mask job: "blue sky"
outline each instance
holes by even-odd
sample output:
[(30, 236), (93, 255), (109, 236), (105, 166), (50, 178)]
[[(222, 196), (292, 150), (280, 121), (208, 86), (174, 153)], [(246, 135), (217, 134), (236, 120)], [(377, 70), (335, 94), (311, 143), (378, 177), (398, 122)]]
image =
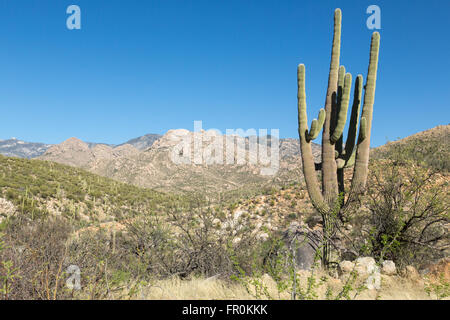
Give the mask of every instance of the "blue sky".
[[(450, 1), (407, 1), (333, 1), (199, 0), (193, 1), (143, 0), (0, 0), (0, 139), (15, 137), (29, 141), (58, 143), (72, 136), (88, 141), (119, 143), (147, 133), (163, 133), (172, 128), (193, 129), (193, 120), (203, 120), (203, 128), (217, 128), (225, 132), (225, 128), (279, 128), (281, 137), (297, 137), (296, 67), (300, 62), (306, 65), (308, 114), (311, 121), (325, 100), (332, 36), (333, 10), (339, 6), (343, 12), (341, 62), (355, 78), (358, 73), (367, 74), (371, 30), (366, 28), (366, 8), (373, 3), (381, 8), (381, 44), (372, 138), (373, 146), (449, 122), (450, 26)], [(73, 3), (81, 7), (82, 30), (66, 29), (66, 8)]]

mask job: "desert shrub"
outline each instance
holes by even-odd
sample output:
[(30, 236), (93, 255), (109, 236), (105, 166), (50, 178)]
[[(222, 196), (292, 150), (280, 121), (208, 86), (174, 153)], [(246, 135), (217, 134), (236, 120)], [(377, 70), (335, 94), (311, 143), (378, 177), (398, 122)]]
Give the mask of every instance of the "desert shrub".
[[(69, 251), (68, 264), (76, 266), (80, 271), (80, 276), (81, 292), (71, 292), (72, 296), (91, 299), (99, 299), (122, 298), (121, 292), (132, 279), (130, 269), (133, 269), (133, 260), (129, 258), (129, 254), (120, 246), (120, 240), (116, 241), (116, 236), (111, 230), (89, 230), (81, 232), (77, 238), (72, 239), (69, 243)], [(121, 238), (120, 232), (117, 236), (117, 238)]]
[(140, 215), (127, 226), (127, 236), (124, 241), (124, 246), (128, 247), (127, 251), (132, 252), (139, 261), (139, 265), (144, 267), (142, 273), (152, 277), (164, 278), (176, 275), (182, 278), (192, 276), (202, 276), (206, 277), (219, 276), (225, 279), (229, 279), (229, 275), (236, 271), (230, 257), (232, 255), (242, 263), (246, 269), (251, 268), (246, 262), (249, 254), (254, 249), (254, 245), (257, 241), (252, 231), (249, 217), (242, 217), (238, 224), (227, 221), (224, 214), (220, 214), (205, 202), (197, 197), (188, 202), (183, 204), (174, 204), (167, 207), (165, 215), (150, 214)]
[[(425, 264), (443, 257), (449, 245), (448, 223), (449, 219), (449, 199), (447, 179), (433, 170), (421, 167), (410, 161), (397, 159), (386, 161), (378, 161), (372, 164), (368, 181), (367, 196), (363, 204), (369, 211), (359, 217), (364, 241), (364, 245), (359, 248), (364, 254), (368, 254), (381, 261), (385, 259), (394, 260), (398, 266), (414, 265), (419, 268)], [(362, 238), (356, 238), (358, 242)]]
[(5, 230), (4, 241), (7, 247), (0, 252), (0, 260), (3, 264), (7, 260), (11, 269), (14, 269), (15, 277), (15, 281), (11, 283), (8, 290), (10, 299), (59, 299), (65, 297), (64, 284), (64, 273), (67, 255), (68, 252), (66, 242), (71, 230), (68, 224), (63, 219), (54, 218), (50, 219), (41, 219), (35, 220), (15, 219), (9, 222)]

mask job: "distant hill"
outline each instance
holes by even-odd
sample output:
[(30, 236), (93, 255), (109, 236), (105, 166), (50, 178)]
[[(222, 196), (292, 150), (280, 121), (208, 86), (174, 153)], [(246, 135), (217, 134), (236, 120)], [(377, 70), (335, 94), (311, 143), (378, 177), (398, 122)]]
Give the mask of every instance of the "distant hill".
[(417, 161), (422, 164), (433, 168), (439, 171), (450, 171), (450, 125), (441, 125), (434, 128), (421, 132), (415, 134), (400, 140), (391, 142), (372, 150), (372, 157), (375, 159), (389, 159), (396, 157)]
[(0, 226), (3, 219), (7, 216), (14, 216), (18, 214), (37, 217), (50, 214), (69, 218), (74, 222), (78, 221), (81, 227), (101, 222), (119, 221), (139, 213), (153, 212), (164, 204), (171, 203), (175, 198), (155, 191), (125, 184), (108, 178), (99, 176), (74, 167), (46, 161), (34, 160), (6, 157), (0, 155)]
[(152, 146), (154, 142), (161, 138), (162, 136), (163, 135), (155, 134), (146, 134), (146, 135), (135, 138), (128, 141), (122, 144), (118, 145), (119, 146), (123, 145), (128, 144), (134, 147), (139, 150), (144, 150)]
[(115, 158), (130, 157), (139, 153), (139, 150), (128, 144), (122, 145), (117, 147), (103, 144), (89, 144), (76, 138), (71, 138), (59, 144), (51, 146), (40, 158), (42, 159), (87, 169), (98, 167), (99, 163), (113, 160)]
[[(30, 159), (39, 157), (47, 151), (51, 147), (55, 145), (37, 142), (27, 142), (14, 138), (5, 140), (0, 140), (0, 155), (11, 157), (25, 158)], [(132, 139), (124, 143), (118, 145), (93, 142), (85, 142), (90, 149), (100, 145), (113, 148), (127, 144), (132, 146), (139, 150), (144, 150), (152, 146), (154, 142), (163, 136), (156, 134), (146, 134), (146, 135)]]
[(43, 154), (51, 146), (50, 144), (30, 142), (26, 142), (15, 138), (4, 140), (0, 140), (0, 154), (7, 156), (25, 158), (34, 158), (39, 156)]

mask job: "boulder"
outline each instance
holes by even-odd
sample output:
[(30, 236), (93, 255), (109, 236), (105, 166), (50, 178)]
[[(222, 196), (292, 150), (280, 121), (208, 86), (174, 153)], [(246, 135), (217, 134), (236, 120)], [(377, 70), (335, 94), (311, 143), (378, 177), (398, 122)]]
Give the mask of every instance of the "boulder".
[(379, 290), (381, 286), (381, 275), (379, 271), (379, 268), (377, 265), (376, 267), (378, 270), (376, 270), (368, 277), (366, 281), (366, 285), (367, 289), (372, 290)]
[(409, 266), (406, 267), (404, 271), (404, 275), (408, 278), (412, 280), (416, 280), (420, 278), (419, 274), (417, 270), (414, 266), (409, 265)]
[(371, 257), (361, 257), (356, 260), (355, 265), (355, 269), (358, 273), (358, 275), (363, 277), (367, 276), (366, 282), (366, 286), (368, 290), (376, 289), (376, 290), (380, 289), (381, 283), (381, 279), (380, 268), (376, 264), (375, 260)]
[(382, 270), (381, 270), (383, 274), (388, 275), (392, 275), (396, 274), (396, 267), (394, 262), (390, 260), (387, 260), (383, 262), (382, 266)]
[(368, 275), (372, 273), (375, 269), (376, 265), (374, 258), (370, 257), (361, 257), (357, 259), (356, 260), (355, 264), (355, 269), (358, 273), (360, 275)]
[(295, 249), (295, 254), (296, 268), (299, 270), (309, 270), (313, 269), (314, 264), (316, 261), (316, 254), (319, 249), (320, 240), (321, 238), (320, 231), (316, 230), (311, 230), (307, 225), (294, 222), (289, 227), (284, 233), (284, 241), (286, 245), (290, 250)]
[(347, 273), (351, 272), (354, 268), (355, 264), (353, 262), (349, 261), (342, 261), (341, 263), (340, 261), (339, 267), (342, 273)]

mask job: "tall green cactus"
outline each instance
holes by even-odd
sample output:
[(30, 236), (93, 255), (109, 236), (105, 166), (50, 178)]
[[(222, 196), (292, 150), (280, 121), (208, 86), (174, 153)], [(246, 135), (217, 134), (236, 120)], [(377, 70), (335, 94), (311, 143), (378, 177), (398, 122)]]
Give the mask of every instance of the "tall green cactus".
[[(346, 72), (344, 67), (339, 65), (342, 14), (340, 9), (336, 9), (334, 15), (334, 32), (327, 92), (325, 104), (325, 108), (320, 110), (318, 120), (314, 119), (309, 130), (307, 120), (305, 82), (305, 67), (302, 63), (298, 67), (298, 114), (299, 132), (303, 170), (308, 192), (313, 205), (322, 214), (324, 225), (324, 232), (330, 228), (330, 216), (338, 207), (339, 215), (343, 210), (345, 197), (344, 178), (344, 169), (354, 166), (353, 175), (350, 192), (347, 201), (360, 195), (364, 189), (367, 178), (369, 156), (370, 138), (378, 61), (380, 36), (378, 32), (373, 33), (371, 41), (369, 65), (362, 113), (359, 120), (363, 83), (363, 75), (358, 75), (356, 79), (350, 120), (346, 142), (343, 145), (343, 132), (346, 124), (352, 81), (352, 75)], [(315, 164), (312, 153), (311, 141), (318, 137), (319, 133), (322, 129), (322, 164)], [(322, 184), (320, 188), (316, 173), (316, 168), (321, 168)], [(329, 248), (326, 243), (322, 260), (326, 263)], [(358, 124), (359, 126), (359, 135), (357, 140)]]

